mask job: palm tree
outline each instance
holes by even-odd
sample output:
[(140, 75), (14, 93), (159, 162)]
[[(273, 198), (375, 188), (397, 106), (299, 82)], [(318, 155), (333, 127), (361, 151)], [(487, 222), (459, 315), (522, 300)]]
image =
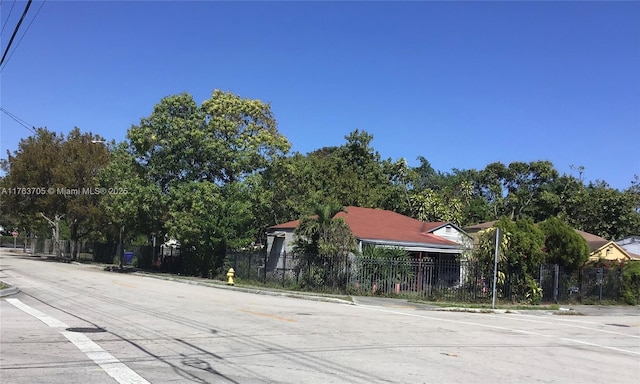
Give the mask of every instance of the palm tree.
[(355, 239), (348, 225), (344, 219), (335, 217), (337, 213), (345, 210), (342, 206), (334, 203), (314, 204), (314, 215), (302, 219), (295, 233), (296, 237), (294, 248), (297, 253), (302, 253), (302, 281), (305, 286), (341, 287), (346, 290), (348, 271), (348, 254), (355, 250)]
[(294, 247), (295, 251), (310, 254), (318, 255), (320, 252), (320, 240), (323, 234), (330, 232), (334, 222), (334, 218), (337, 213), (344, 211), (344, 207), (339, 204), (331, 202), (326, 204), (314, 203), (313, 214), (314, 215), (302, 218), (300, 224), (296, 230), (296, 241)]

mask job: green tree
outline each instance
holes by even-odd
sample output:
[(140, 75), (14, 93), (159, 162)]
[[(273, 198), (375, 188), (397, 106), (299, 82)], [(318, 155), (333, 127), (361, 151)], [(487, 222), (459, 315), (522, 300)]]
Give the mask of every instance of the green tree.
[[(60, 176), (60, 180), (64, 180), (65, 185), (69, 188), (82, 189), (80, 194), (65, 194), (66, 218), (70, 231), (71, 253), (72, 259), (77, 259), (79, 247), (78, 241), (96, 233), (100, 228), (98, 224), (103, 213), (100, 204), (103, 194), (95, 190), (97, 186), (95, 178), (98, 174), (110, 161), (110, 155), (106, 147), (97, 142), (103, 139), (90, 133), (82, 133), (76, 126), (67, 136), (66, 140), (62, 142), (61, 147), (62, 162), (56, 171)], [(87, 193), (88, 189), (97, 193)]]
[(270, 105), (259, 100), (245, 99), (228, 92), (214, 90), (211, 97), (199, 105), (186, 93), (165, 97), (157, 104), (149, 117), (141, 119), (140, 124), (132, 127), (128, 133), (134, 158), (145, 170), (147, 179), (159, 188), (167, 208), (164, 223), (168, 235), (183, 242), (183, 251), (192, 252), (190, 270), (207, 275), (220, 265), (225, 251), (245, 245), (258, 237), (258, 228), (262, 233), (271, 220), (280, 218), (269, 213), (269, 205), (278, 199), (270, 184), (280, 187), (282, 183), (281, 179), (267, 177), (266, 173), (272, 164), (282, 161), (290, 147), (289, 142), (278, 130)]
[(553, 184), (558, 177), (558, 173), (549, 161), (534, 161), (529, 163), (521, 162), (512, 162), (507, 166), (499, 162), (489, 164), (475, 175), (475, 192), (478, 196), (482, 196), (492, 208), (493, 213), (491, 219), (496, 219), (501, 216), (507, 216), (514, 220), (527, 217), (539, 217), (538, 208), (539, 202), (543, 197), (545, 191), (549, 189), (549, 185)]
[(137, 157), (142, 164), (148, 167), (150, 176), (166, 191), (170, 183), (178, 181), (197, 181), (204, 180), (221, 184), (243, 180), (246, 176), (263, 169), (273, 160), (286, 154), (291, 146), (286, 138), (277, 131), (277, 124), (269, 105), (259, 100), (244, 99), (231, 93), (215, 90), (211, 97), (198, 106), (191, 95), (185, 93), (164, 98), (157, 104), (149, 117), (142, 119), (139, 125), (131, 127), (128, 134)]
[(471, 184), (464, 180), (454, 188), (447, 188), (437, 191), (430, 189), (412, 193), (410, 197), (410, 201), (414, 218), (428, 222), (449, 221), (459, 225), (463, 224), (465, 210), (469, 205), (472, 189)]
[(100, 223), (103, 234), (107, 239), (113, 241), (119, 239), (121, 230), (126, 240), (131, 240), (141, 234), (148, 237), (151, 233), (162, 234), (164, 222), (167, 218), (166, 196), (162, 194), (160, 187), (149, 179), (146, 167), (137, 162), (127, 143), (121, 143), (111, 149), (112, 162), (96, 176), (97, 184), (106, 190), (111, 192), (104, 195), (100, 203), (104, 215)]
[(393, 187), (390, 178), (385, 172), (385, 163), (381, 159), (381, 155), (371, 146), (374, 136), (364, 131), (356, 129), (345, 136), (346, 143), (335, 150), (335, 172), (338, 177), (334, 180), (335, 188), (335, 200), (347, 205), (366, 207), (380, 207), (388, 200), (388, 196), (393, 193)]
[(564, 174), (557, 178), (544, 187), (537, 202), (536, 213), (533, 220), (542, 221), (549, 217), (558, 217), (564, 221), (568, 221), (570, 215), (573, 211), (581, 202), (585, 193), (585, 186), (580, 180), (571, 175)]
[(5, 188), (35, 188), (29, 193), (9, 193), (1, 195), (3, 212), (11, 217), (13, 222), (27, 232), (40, 232), (44, 236), (49, 234), (48, 224), (42, 219), (41, 212), (49, 217), (63, 216), (70, 230), (70, 238), (72, 245), (72, 257), (77, 257), (77, 243), (81, 238), (89, 236), (97, 230), (96, 224), (102, 213), (99, 207), (100, 193), (92, 193), (96, 187), (94, 179), (97, 174), (110, 160), (109, 151), (102, 145), (95, 142), (103, 139), (91, 133), (83, 133), (76, 127), (67, 136), (39, 128), (34, 135), (22, 140), (13, 154), (7, 152), (7, 159), (1, 161), (1, 167), (7, 173), (2, 182)]
[(340, 146), (326, 147), (320, 148), (305, 155), (296, 153), (288, 157), (275, 159), (258, 177), (251, 180), (252, 186), (258, 188), (254, 198), (263, 217), (267, 219), (262, 226), (294, 219), (313, 209), (315, 204), (328, 204), (340, 202), (346, 205), (369, 207), (394, 207), (400, 205), (393, 201), (395, 196), (402, 196), (402, 191), (390, 172), (394, 165), (390, 160), (380, 161), (380, 155), (371, 146), (373, 136), (364, 131), (356, 130), (345, 136), (346, 143)]
[(537, 202), (540, 198), (547, 185), (552, 184), (558, 176), (557, 172), (550, 161), (534, 161), (529, 163), (521, 162), (511, 162), (507, 168), (505, 183), (508, 192), (506, 204), (508, 212), (512, 219), (516, 219), (536, 216), (537, 210)]
[(505, 200), (508, 192), (506, 185), (506, 181), (508, 171), (506, 166), (499, 162), (495, 162), (488, 165), (482, 170), (478, 172), (475, 185), (476, 194), (480, 196), (486, 200), (492, 211), (491, 219), (495, 220), (504, 215), (508, 214)]
[(185, 273), (202, 275), (204, 277), (213, 277), (222, 267), (226, 251), (248, 246), (255, 238), (256, 234), (250, 226), (252, 220), (251, 205), (247, 197), (247, 193), (242, 183), (230, 183), (224, 186), (219, 186), (211, 182), (193, 182), (179, 183), (171, 187), (171, 192), (168, 197), (169, 205), (169, 216), (166, 223), (166, 228), (171, 235), (180, 240)]
[(304, 261), (303, 278), (303, 284), (308, 286), (327, 285), (339, 285), (346, 288), (346, 283), (340, 269), (336, 267), (343, 262), (347, 261), (348, 253), (356, 251), (356, 242), (347, 223), (341, 218), (335, 218), (336, 214), (343, 211), (343, 206), (336, 204), (315, 204), (313, 216), (303, 217), (295, 233), (294, 252), (301, 254)]
[(621, 270), (622, 270), (621, 277), (621, 295), (624, 302), (629, 305), (636, 305), (640, 304), (640, 263), (635, 261), (623, 263)]
[(587, 242), (572, 228), (567, 224), (555, 217), (551, 217), (538, 225), (545, 235), (546, 263), (555, 264), (573, 269), (577, 269), (587, 262), (589, 255), (589, 248)]
[(296, 252), (310, 254), (320, 255), (322, 250), (328, 249), (332, 246), (326, 242), (332, 242), (331, 235), (334, 229), (341, 229), (342, 225), (338, 219), (334, 218), (337, 213), (344, 211), (344, 206), (335, 203), (321, 204), (314, 204), (313, 215), (303, 217), (298, 227), (295, 232), (295, 241), (294, 248)]
[(584, 197), (583, 204), (579, 207), (575, 207), (578, 213), (577, 224), (585, 231), (596, 234), (602, 237), (613, 240), (617, 239), (640, 232), (640, 214), (638, 211), (638, 195), (631, 190), (621, 191), (611, 187), (605, 182), (600, 182), (590, 183), (587, 187)]
[[(506, 298), (516, 301), (525, 300), (533, 295), (539, 297), (539, 288), (533, 278), (536, 272), (544, 261), (544, 245), (545, 237), (541, 230), (535, 225), (531, 219), (523, 219), (513, 222), (507, 217), (503, 217), (493, 226), (501, 229), (503, 236), (499, 257), (498, 268), (500, 278), (499, 285), (502, 285), (501, 294)], [(474, 257), (480, 261), (484, 276), (490, 276), (493, 270), (495, 238), (495, 232), (492, 230), (483, 232), (480, 237), (480, 244), (474, 252)]]

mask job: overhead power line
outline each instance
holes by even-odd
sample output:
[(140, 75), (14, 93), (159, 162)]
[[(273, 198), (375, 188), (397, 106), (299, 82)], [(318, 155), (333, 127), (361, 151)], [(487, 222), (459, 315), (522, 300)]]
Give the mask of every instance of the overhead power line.
[(36, 13), (27, 26), (24, 32), (21, 36), (19, 40), (17, 41), (16, 45), (9, 55), (4, 65), (5, 66), (0, 66), (0, 72), (4, 69), (11, 58), (16, 51), (21, 42), (26, 35), (30, 28), (39, 14), (46, 1), (47, 0), (44, 0), (41, 4)]
[(1, 107), (0, 106), (0, 111), (4, 113), (19, 124), (21, 125), (33, 133), (36, 134), (36, 128), (20, 118)]
[(1, 67), (3, 63), (15, 37), (27, 13), (32, 2), (32, 0), (28, 0), (27, 4), (20, 19), (17, 24), (11, 37), (2, 57), (2, 59), (0, 59), (0, 67)]
[(14, 0), (12, 3), (11, 7), (10, 9), (6, 20), (0, 31), (0, 37), (4, 31), (5, 28), (8, 23), (10, 17), (13, 9), (16, 2), (16, 0)]

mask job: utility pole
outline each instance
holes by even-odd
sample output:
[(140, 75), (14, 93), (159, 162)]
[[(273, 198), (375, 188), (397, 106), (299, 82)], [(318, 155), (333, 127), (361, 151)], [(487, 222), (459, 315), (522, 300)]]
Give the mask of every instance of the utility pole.
[(54, 246), (54, 251), (56, 258), (61, 258), (61, 253), (59, 235), (59, 223), (61, 219), (65, 215), (60, 215), (56, 214), (53, 221), (50, 219), (41, 212), (42, 217), (46, 219), (52, 227)]

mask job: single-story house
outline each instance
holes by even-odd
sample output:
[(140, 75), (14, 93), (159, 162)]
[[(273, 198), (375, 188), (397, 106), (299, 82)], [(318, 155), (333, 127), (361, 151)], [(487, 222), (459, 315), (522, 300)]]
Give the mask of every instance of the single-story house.
[(591, 252), (589, 258), (590, 262), (601, 260), (601, 259), (606, 260), (624, 261), (633, 260), (632, 256), (616, 243), (612, 241), (610, 241), (599, 248)]
[[(367, 246), (386, 247), (396, 247), (408, 251), (410, 257), (418, 261), (429, 260), (433, 262), (454, 263), (462, 257), (466, 257), (466, 252), (472, 248), (472, 238), (455, 224), (448, 222), (424, 222), (391, 211), (379, 209), (348, 206), (342, 211), (336, 214), (335, 218), (343, 218), (348, 225), (357, 242), (357, 246), (360, 252)], [(300, 219), (272, 226), (267, 229), (267, 251), (268, 255), (267, 272), (286, 269), (287, 255), (293, 255), (294, 232), (300, 223)], [(462, 271), (459, 266), (450, 272), (446, 278), (452, 281), (459, 281)], [(440, 278), (444, 278), (444, 273), (440, 273)]]
[(590, 254), (589, 255), (589, 262), (597, 261), (601, 259), (608, 260), (614, 260), (623, 261), (640, 259), (640, 257), (629, 253), (625, 249), (615, 242), (590, 233), (579, 230), (574, 230), (585, 239), (589, 247)]
[[(446, 222), (424, 222), (387, 210), (349, 206), (334, 217), (344, 219), (349, 226), (356, 240), (360, 251), (366, 246), (371, 245), (376, 246), (397, 247), (414, 254), (420, 254), (433, 256), (444, 255), (460, 255), (468, 246), (471, 238), (463, 230), (452, 223)], [(272, 226), (267, 229), (267, 252), (271, 255), (278, 255), (284, 253), (291, 254), (293, 250), (294, 231), (300, 223), (300, 219)]]

